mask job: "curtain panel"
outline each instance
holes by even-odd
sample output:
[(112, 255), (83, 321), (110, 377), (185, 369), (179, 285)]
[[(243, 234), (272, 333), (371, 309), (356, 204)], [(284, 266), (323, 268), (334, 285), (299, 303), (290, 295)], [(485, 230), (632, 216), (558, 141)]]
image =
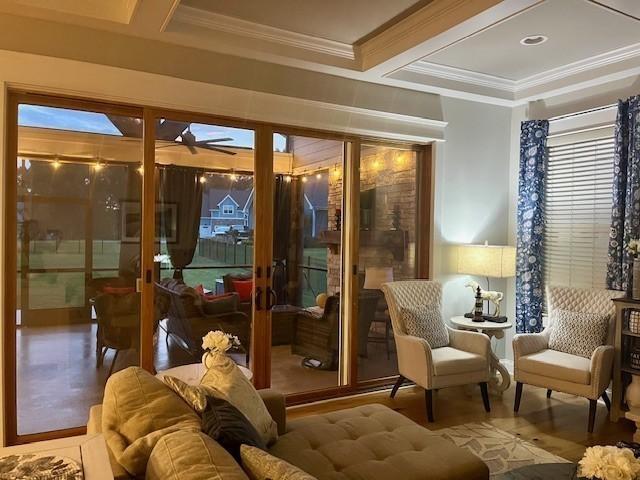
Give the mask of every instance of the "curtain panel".
[(542, 308), (544, 291), (543, 280), (544, 199), (547, 156), (546, 145), (549, 127), (549, 122), (545, 120), (530, 120), (521, 123), (519, 181), (517, 213), (517, 247), (516, 270), (516, 333), (534, 333), (542, 330)]
[(203, 170), (169, 165), (164, 168), (160, 169), (159, 186), (159, 198), (160, 202), (157, 208), (161, 208), (159, 217), (162, 224), (162, 232), (167, 241), (167, 248), (174, 271), (173, 278), (183, 280), (183, 269), (191, 263), (194, 256), (199, 235), (199, 227), (201, 214), (203, 193), (203, 184), (199, 181)]
[(640, 239), (640, 96), (634, 96), (625, 101), (619, 100), (615, 132), (614, 171), (611, 225), (609, 240), (607, 273), (606, 284), (609, 289), (629, 291), (631, 287), (631, 277), (633, 257), (627, 252), (627, 246), (630, 239)]

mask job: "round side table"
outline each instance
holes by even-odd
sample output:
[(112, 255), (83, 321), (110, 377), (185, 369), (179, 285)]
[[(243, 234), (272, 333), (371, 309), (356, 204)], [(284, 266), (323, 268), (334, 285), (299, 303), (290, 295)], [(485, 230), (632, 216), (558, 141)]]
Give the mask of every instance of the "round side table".
[[(163, 376), (172, 376), (177, 378), (190, 385), (194, 386), (199, 385), (202, 378), (205, 372), (205, 366), (201, 363), (194, 363), (180, 366), (157, 372), (156, 377), (163, 381)], [(238, 367), (247, 378), (251, 380), (254, 374), (246, 367), (238, 365)]]
[[(470, 318), (462, 316), (456, 316), (451, 318), (451, 322), (458, 329), (463, 330), (476, 331), (484, 334), (488, 336), (491, 341), (492, 336), (499, 340), (504, 337), (506, 330), (512, 328), (513, 324), (508, 321), (504, 323), (498, 323), (487, 321), (479, 322), (475, 322)], [(500, 393), (504, 392), (510, 385), (510, 375), (507, 369), (496, 355), (492, 347), (491, 356), (491, 362), (492, 378), (489, 385), (496, 391)]]

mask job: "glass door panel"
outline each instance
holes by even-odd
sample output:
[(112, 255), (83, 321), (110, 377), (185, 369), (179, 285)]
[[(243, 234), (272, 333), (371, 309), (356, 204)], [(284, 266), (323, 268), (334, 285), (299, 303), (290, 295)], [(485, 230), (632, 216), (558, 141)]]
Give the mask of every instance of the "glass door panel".
[(8, 435), (24, 435), (80, 427), (86, 424), (90, 407), (101, 402), (105, 381), (112, 372), (139, 363), (140, 297), (135, 288), (135, 279), (139, 277), (140, 253), (139, 235), (128, 235), (123, 220), (125, 206), (140, 212), (141, 179), (138, 170), (142, 161), (142, 119), (98, 112), (20, 103), (18, 110), (16, 178), (7, 180), (16, 182), (16, 205), (8, 206), (12, 211), (12, 221), (16, 222), (17, 284), (15, 330), (16, 360), (16, 430)]
[(397, 360), (391, 322), (381, 286), (384, 282), (416, 278), (417, 178), (417, 156), (414, 151), (388, 147), (364, 145), (361, 150), (360, 167), (360, 225), (358, 255), (358, 312), (357, 321), (358, 380), (363, 381), (397, 375)]
[(339, 375), (342, 332), (340, 312), (341, 266), (341, 235), (343, 142), (291, 135), (287, 137), (287, 150), (274, 153), (274, 187), (273, 264), (271, 310), (272, 335), (271, 364), (271, 387), (287, 394), (298, 393), (337, 387), (340, 383)]
[(250, 348), (252, 315), (255, 213), (254, 208), (254, 150), (255, 136), (253, 130), (159, 118), (156, 122), (156, 164), (155, 168), (156, 214), (156, 235), (154, 285), (156, 313), (155, 345), (155, 370), (162, 370), (201, 362), (203, 335), (212, 330), (220, 330), (238, 337), (242, 345), (240, 349), (230, 354), (239, 365), (248, 366)]

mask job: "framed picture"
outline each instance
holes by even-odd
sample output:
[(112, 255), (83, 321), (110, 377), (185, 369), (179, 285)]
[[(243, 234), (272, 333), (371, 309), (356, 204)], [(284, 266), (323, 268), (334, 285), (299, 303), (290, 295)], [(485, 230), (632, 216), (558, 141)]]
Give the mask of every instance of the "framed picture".
[[(141, 223), (142, 219), (141, 208), (141, 203), (138, 201), (121, 201), (121, 241), (124, 243), (139, 243), (141, 238)], [(177, 204), (173, 203), (156, 203), (155, 216), (155, 241), (160, 242), (163, 235), (161, 229), (163, 223), (170, 227), (164, 231), (168, 233), (165, 239), (167, 243), (176, 243), (178, 239), (178, 225)]]

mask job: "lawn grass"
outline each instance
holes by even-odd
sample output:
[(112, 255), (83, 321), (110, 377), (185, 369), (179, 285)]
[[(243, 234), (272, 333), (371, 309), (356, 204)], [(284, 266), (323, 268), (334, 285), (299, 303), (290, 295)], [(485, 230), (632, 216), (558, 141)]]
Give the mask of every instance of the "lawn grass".
[[(46, 273), (30, 273), (29, 278), (29, 309), (83, 307), (85, 300), (85, 279), (84, 272), (48, 272)], [(29, 256), (30, 269), (47, 269), (84, 268), (85, 254), (83, 241), (62, 241), (57, 244), (53, 241), (32, 241)], [(250, 273), (252, 268), (240, 267), (218, 268), (229, 265), (230, 255), (226, 256), (227, 262), (216, 260), (200, 255), (197, 248), (191, 266), (212, 268), (187, 269), (183, 272), (185, 283), (194, 286), (201, 284), (206, 288), (216, 291), (216, 280), (229, 273)], [(121, 246), (119, 241), (102, 241), (98, 240), (93, 242), (93, 278), (113, 276), (117, 276)], [(326, 272), (304, 269), (306, 279), (303, 294), (303, 306), (315, 305), (315, 295), (326, 291)], [(303, 264), (310, 267), (327, 268), (327, 248), (308, 248), (304, 250)], [(244, 250), (238, 250), (243, 252), (235, 256), (237, 264), (243, 265), (245, 260)], [(172, 276), (173, 270), (162, 268), (162, 278)], [(252, 263), (252, 248), (247, 253), (247, 265)], [(21, 258), (20, 245), (18, 245), (18, 258)], [(130, 244), (131, 249), (137, 247)], [(166, 247), (162, 249), (166, 253)]]

